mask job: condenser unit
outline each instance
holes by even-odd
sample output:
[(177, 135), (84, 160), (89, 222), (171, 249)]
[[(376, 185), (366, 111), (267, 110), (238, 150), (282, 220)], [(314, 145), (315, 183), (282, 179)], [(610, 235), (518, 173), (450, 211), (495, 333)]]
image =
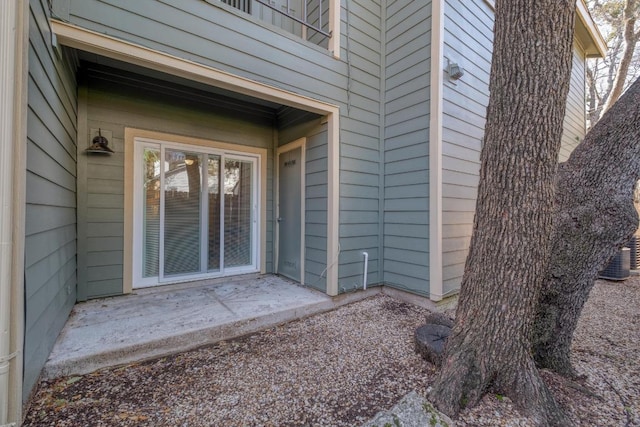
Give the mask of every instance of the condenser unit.
[(626, 280), (630, 275), (630, 248), (622, 248), (613, 258), (606, 267), (606, 268), (599, 273), (599, 278), (610, 280)]
[(640, 236), (633, 236), (629, 242), (627, 246), (630, 250), (630, 270), (638, 270), (640, 267)]

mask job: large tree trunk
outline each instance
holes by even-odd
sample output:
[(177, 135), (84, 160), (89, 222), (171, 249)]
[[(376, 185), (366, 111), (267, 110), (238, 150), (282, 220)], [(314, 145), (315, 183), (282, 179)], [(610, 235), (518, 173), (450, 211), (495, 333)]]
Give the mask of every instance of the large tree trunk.
[(556, 207), (551, 262), (541, 297), (534, 332), (534, 354), (537, 364), (568, 376), (576, 375), (570, 361), (570, 347), (578, 319), (599, 271), (621, 246), (627, 243), (638, 227), (638, 216), (633, 201), (634, 186), (640, 177), (640, 79), (636, 81), (632, 86), (603, 117), (575, 150), (568, 161), (560, 167), (557, 180)]
[(494, 49), (490, 82), (490, 94), (484, 144), (481, 155), (481, 170), (473, 234), (465, 268), (454, 328), (447, 342), (444, 362), (432, 389), (431, 397), (442, 412), (455, 416), (463, 405), (473, 405), (488, 391), (508, 395), (542, 425), (570, 425), (539, 376), (532, 359), (530, 339), (535, 311), (544, 277), (539, 273), (546, 270), (550, 252), (550, 239), (554, 201), (554, 183), (571, 68), (575, 0), (498, 0), (496, 4)]

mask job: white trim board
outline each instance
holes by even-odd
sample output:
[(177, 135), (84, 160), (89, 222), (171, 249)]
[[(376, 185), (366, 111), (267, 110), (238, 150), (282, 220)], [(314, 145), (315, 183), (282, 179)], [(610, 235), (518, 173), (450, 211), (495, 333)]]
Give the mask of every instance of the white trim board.
[(443, 108), (444, 18), (444, 2), (434, 0), (432, 4), (431, 57), (430, 107), (429, 152), (429, 284), (429, 294), (432, 301), (439, 301), (443, 299), (443, 267), (442, 244), (442, 151)]

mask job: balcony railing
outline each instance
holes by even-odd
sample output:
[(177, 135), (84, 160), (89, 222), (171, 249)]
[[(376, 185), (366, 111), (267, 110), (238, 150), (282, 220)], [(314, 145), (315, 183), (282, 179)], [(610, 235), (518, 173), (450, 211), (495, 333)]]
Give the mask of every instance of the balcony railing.
[(328, 41), (332, 35), (329, 28), (329, 16), (331, 4), (331, 0), (219, 0), (224, 3), (264, 21), (281, 28), (304, 39), (324, 47), (328, 47)]

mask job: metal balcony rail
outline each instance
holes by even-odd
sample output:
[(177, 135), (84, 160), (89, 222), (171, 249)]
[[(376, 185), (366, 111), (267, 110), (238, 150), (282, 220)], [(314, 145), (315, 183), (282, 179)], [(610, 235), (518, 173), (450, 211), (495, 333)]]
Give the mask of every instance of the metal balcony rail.
[(308, 22), (308, 12), (309, 0), (303, 0), (303, 15), (304, 19), (299, 18), (289, 12), (292, 10), (290, 6), (290, 0), (286, 0), (286, 10), (282, 10), (267, 0), (221, 0), (223, 3), (249, 14), (252, 14), (252, 2), (254, 1), (259, 4), (282, 15), (327, 38), (331, 38), (331, 33), (322, 29), (323, 23), (322, 15), (323, 13), (323, 0), (318, 0), (318, 9), (317, 24)]

